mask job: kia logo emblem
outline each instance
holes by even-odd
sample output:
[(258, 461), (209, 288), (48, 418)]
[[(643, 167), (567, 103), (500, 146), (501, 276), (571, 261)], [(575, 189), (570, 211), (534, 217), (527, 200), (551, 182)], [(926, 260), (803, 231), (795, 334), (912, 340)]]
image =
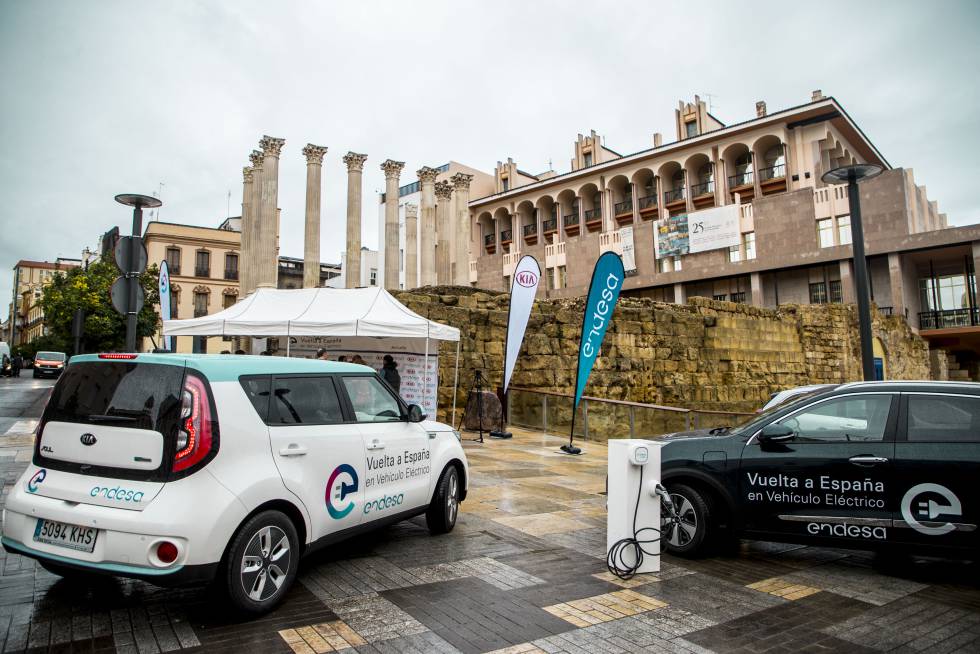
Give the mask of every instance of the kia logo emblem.
[(91, 446), (97, 442), (97, 439), (95, 435), (90, 433), (86, 433), (81, 435), (80, 439), (81, 443), (87, 446)]
[(533, 271), (520, 271), (515, 277), (516, 282), (523, 287), (527, 288), (534, 287), (538, 282), (538, 277)]

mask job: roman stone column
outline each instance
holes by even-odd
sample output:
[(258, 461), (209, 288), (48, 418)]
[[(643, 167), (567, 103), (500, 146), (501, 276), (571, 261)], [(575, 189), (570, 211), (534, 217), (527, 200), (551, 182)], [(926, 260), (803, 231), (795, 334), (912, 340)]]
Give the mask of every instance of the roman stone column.
[(405, 163), (388, 159), (381, 164), (381, 168), (385, 175), (386, 181), (384, 227), (384, 288), (390, 290), (398, 289), (399, 283), (399, 179), (400, 173)]
[(420, 181), (421, 203), (421, 211), (420, 256), (421, 267), (420, 286), (430, 286), (436, 284), (436, 213), (435, 184), (439, 171), (429, 167), (423, 167), (416, 172)]
[(342, 158), (348, 170), (347, 203), (346, 259), (345, 279), (347, 288), (356, 288), (360, 286), (361, 276), (361, 207), (362, 175), (363, 165), (367, 158), (366, 154), (349, 152)]
[(455, 243), (453, 250), (454, 261), (451, 262), (453, 283), (462, 286), (469, 286), (469, 264), (470, 256), (469, 252), (470, 240), (469, 215), (469, 188), (474, 175), (463, 173), (457, 173), (450, 179), (455, 191), (454, 209)]
[(246, 293), (246, 283), (249, 266), (248, 254), (250, 254), (250, 243), (246, 240), (250, 237), (249, 230), (254, 220), (252, 207), (253, 187), (253, 169), (250, 165), (243, 168), (243, 192), (241, 218), (238, 276), (238, 281), (240, 297), (244, 297)]
[(448, 285), (452, 283), (450, 276), (451, 242), (451, 221), (450, 217), (452, 202), (453, 187), (448, 181), (435, 183), (434, 190), (437, 202), (436, 215), (437, 244), (436, 249), (436, 284), (441, 285)]
[(278, 174), (279, 156), (286, 140), (264, 135), (260, 142), (263, 154), (263, 170), (261, 188), (261, 207), (260, 240), (257, 253), (261, 272), (257, 281), (257, 287), (277, 288), (278, 272), (278, 249), (277, 245), (278, 229)]
[(311, 144), (307, 144), (302, 151), (307, 161), (306, 209), (305, 214), (304, 255), (304, 269), (303, 288), (315, 288), (320, 286), (320, 221), (321, 199), (321, 174), (323, 157), (329, 148)]
[(413, 203), (406, 204), (405, 229), (405, 289), (412, 289), (418, 287), (418, 240), (417, 236), (418, 230), (418, 206)]
[(262, 223), (261, 204), (261, 189), (263, 169), (263, 153), (258, 150), (253, 150), (249, 157), (252, 164), (252, 179), (250, 209), (250, 220), (248, 224), (243, 226), (242, 239), (247, 245), (247, 253), (243, 248), (243, 258), (248, 260), (245, 270), (247, 275), (242, 286), (245, 296), (255, 290), (260, 268), (258, 252), (259, 240), (261, 232), (260, 227)]

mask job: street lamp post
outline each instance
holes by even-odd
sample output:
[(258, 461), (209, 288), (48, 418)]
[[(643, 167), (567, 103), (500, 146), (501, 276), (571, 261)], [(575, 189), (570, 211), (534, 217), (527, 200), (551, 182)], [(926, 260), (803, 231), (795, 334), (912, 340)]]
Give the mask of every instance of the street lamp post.
[(855, 277), (862, 366), (864, 381), (871, 381), (875, 379), (875, 373), (871, 324), (869, 280), (866, 257), (858, 185), (859, 180), (873, 178), (882, 172), (882, 167), (875, 164), (858, 164), (834, 169), (821, 176), (824, 182), (830, 184), (847, 183), (852, 239), (852, 248)]
[(126, 352), (136, 352), (137, 324), (138, 309), (137, 305), (139, 278), (140, 271), (139, 266), (142, 243), (141, 239), (142, 225), (142, 208), (154, 208), (162, 206), (162, 202), (155, 197), (136, 194), (119, 194), (114, 199), (121, 204), (133, 207), (132, 237), (129, 264), (129, 270), (123, 271), (129, 281), (127, 289), (128, 293), (126, 343)]

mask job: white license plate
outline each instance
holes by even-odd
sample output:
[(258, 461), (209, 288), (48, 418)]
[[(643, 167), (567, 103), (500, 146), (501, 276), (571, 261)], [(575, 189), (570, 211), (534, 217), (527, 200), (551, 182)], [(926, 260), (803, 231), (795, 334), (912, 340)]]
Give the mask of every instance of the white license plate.
[(84, 527), (43, 519), (38, 519), (33, 539), (35, 541), (90, 553), (94, 550), (98, 530), (94, 527)]

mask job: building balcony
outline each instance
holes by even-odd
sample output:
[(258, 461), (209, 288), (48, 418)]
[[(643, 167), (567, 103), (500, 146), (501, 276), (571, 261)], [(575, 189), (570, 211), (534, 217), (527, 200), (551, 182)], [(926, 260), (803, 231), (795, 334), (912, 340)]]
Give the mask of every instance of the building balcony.
[(980, 308), (963, 308), (959, 309), (919, 312), (919, 330), (944, 329), (975, 326), (980, 325)]
[(181, 268), (180, 264), (170, 264), (168, 261), (168, 271), (171, 276), (177, 275), (181, 275)]
[(233, 270), (227, 269), (224, 272), (224, 279), (226, 280), (237, 281), (239, 278), (239, 273), (237, 269)]
[(484, 244), (487, 254), (495, 254), (496, 250), (495, 234), (488, 234), (484, 236)]
[(557, 232), (557, 218), (551, 218), (542, 222), (543, 233), (546, 235), (552, 234)]
[(602, 225), (602, 220), (601, 207), (587, 210), (584, 212), (584, 216), (587, 229), (591, 232), (600, 230)]
[(633, 217), (633, 201), (631, 197), (627, 197), (623, 202), (615, 203), (614, 206), (614, 217), (619, 225), (632, 223)]
[(760, 184), (763, 194), (766, 195), (783, 192), (786, 190), (785, 164), (778, 164), (769, 167), (763, 168), (758, 171)]
[(669, 205), (685, 201), (686, 196), (684, 187), (665, 191), (664, 194), (664, 199), (665, 205)]
[(746, 172), (744, 173), (729, 176), (728, 180), (730, 189), (735, 189), (743, 187), (751, 187), (753, 184), (753, 172)]
[(714, 193), (714, 187), (713, 180), (709, 180), (704, 182), (692, 185), (691, 186), (691, 194), (692, 198), (696, 198)]
[(658, 213), (657, 206), (657, 195), (652, 195), (650, 196), (642, 197), (638, 199), (638, 206), (640, 217), (643, 219), (655, 219)]
[(210, 278), (210, 267), (195, 267), (195, 276), (199, 277)]
[(522, 226), (522, 233), (525, 243), (532, 245), (537, 244), (538, 234), (537, 223), (533, 223)]
[(500, 233), (501, 245), (508, 245), (512, 243), (513, 239), (513, 230), (505, 230)]
[(577, 235), (579, 232), (579, 218), (578, 213), (563, 215), (563, 226), (566, 234), (571, 235)]

